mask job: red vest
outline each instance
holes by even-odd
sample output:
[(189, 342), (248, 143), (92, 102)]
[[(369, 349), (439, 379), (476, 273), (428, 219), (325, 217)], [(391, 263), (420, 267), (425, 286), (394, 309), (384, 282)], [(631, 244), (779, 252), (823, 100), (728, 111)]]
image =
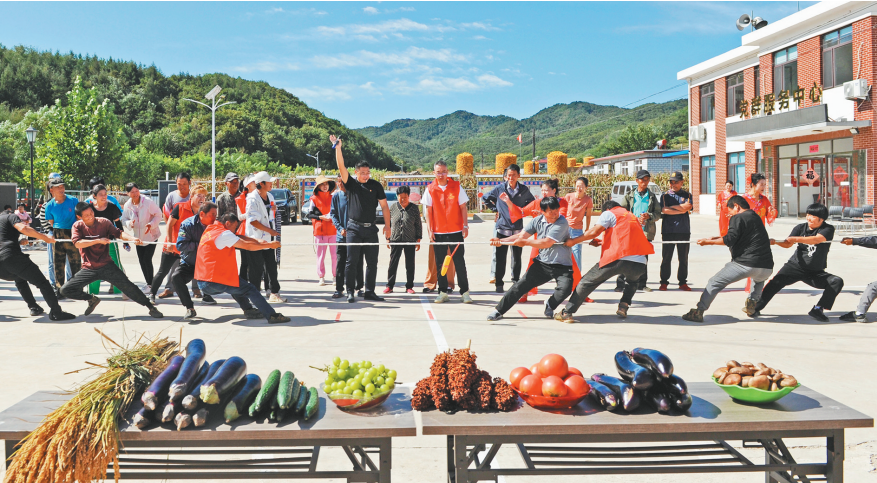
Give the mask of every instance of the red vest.
[(235, 248), (229, 247), (219, 250), (214, 242), (222, 233), (228, 231), (223, 224), (218, 221), (207, 227), (202, 235), (197, 254), (194, 278), (199, 281), (211, 282), (234, 287), (239, 287), (239, 278)]
[[(314, 236), (332, 236), (336, 235), (336, 229), (331, 220), (325, 220), (320, 219), (316, 220), (312, 220)], [(328, 192), (319, 192), (310, 198), (323, 215), (328, 215), (331, 208), (331, 204), (332, 194)]]
[(432, 207), (430, 219), (430, 228), (433, 233), (452, 233), (462, 231), (464, 223), (460, 208), (459, 197), (461, 188), (459, 182), (449, 179), (445, 190), (441, 189), (436, 181), (433, 181), (427, 188), (432, 200)]
[[(188, 201), (178, 203), (174, 206), (179, 208), (179, 218), (171, 231), (171, 238), (169, 241), (175, 244), (177, 240), (181, 223), (187, 219), (194, 215), (189, 201)], [(175, 245), (170, 245), (172, 251), (177, 254), (181, 253), (176, 249)]]
[(601, 257), (598, 266), (603, 267), (623, 257), (654, 254), (653, 246), (648, 240), (635, 215), (620, 206), (610, 210), (616, 217), (616, 225), (606, 230), (603, 239)]
[(240, 223), (237, 231), (236, 232), (237, 235), (245, 235), (246, 222), (245, 218), (246, 210), (246, 196), (247, 192), (245, 189), (235, 200), (238, 210), (238, 215)]

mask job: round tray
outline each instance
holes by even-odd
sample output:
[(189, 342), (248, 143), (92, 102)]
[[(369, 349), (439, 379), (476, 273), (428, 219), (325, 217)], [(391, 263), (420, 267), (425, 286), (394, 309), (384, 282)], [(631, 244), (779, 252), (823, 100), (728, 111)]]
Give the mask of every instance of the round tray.
[(801, 385), (799, 384), (793, 387), (785, 387), (777, 391), (769, 391), (756, 388), (744, 387), (736, 385), (729, 385), (719, 384), (716, 378), (712, 377), (713, 382), (725, 391), (731, 398), (744, 402), (758, 404), (765, 404), (774, 402), (784, 397)]
[(588, 385), (588, 390), (584, 395), (578, 396), (550, 397), (545, 396), (527, 395), (512, 386), (512, 388), (526, 403), (532, 407), (539, 409), (566, 409), (574, 407), (587, 397), (590, 390), (590, 385)]
[(355, 411), (371, 409), (380, 405), (394, 392), (395, 388), (377, 397), (363, 396), (358, 398), (351, 395), (345, 395), (339, 396), (327, 394), (324, 388), (325, 384), (321, 384), (319, 389), (326, 394), (327, 398), (337, 405), (339, 409), (347, 411)]

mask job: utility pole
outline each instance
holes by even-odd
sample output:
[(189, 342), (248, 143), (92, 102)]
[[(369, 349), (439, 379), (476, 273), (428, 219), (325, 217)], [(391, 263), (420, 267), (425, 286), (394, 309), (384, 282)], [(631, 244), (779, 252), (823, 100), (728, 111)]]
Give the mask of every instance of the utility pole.
[(481, 155), (481, 169), (483, 172), (484, 155), (483, 150), (482, 148)]
[(533, 132), (533, 138), (532, 136), (533, 142), (533, 157), (535, 160), (536, 156), (536, 130), (534, 127)]

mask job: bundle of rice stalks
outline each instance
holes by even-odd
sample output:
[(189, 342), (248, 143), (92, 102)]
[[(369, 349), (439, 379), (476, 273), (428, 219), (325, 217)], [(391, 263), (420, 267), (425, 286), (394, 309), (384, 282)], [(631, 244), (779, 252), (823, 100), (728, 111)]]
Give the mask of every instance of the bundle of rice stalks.
[(522, 174), (535, 174), (535, 162), (533, 161), (525, 161), (523, 168), (524, 173)]
[(458, 154), (456, 158), (456, 173), (462, 175), (466, 175), (473, 174), (474, 170), (474, 156), (467, 152), (463, 152), (465, 153)]
[(567, 154), (559, 151), (553, 151), (547, 155), (547, 166), (548, 174), (562, 174), (567, 172)]
[(119, 448), (119, 423), (134, 399), (166, 366), (169, 360), (179, 349), (178, 343), (167, 338), (152, 340), (141, 338), (130, 347), (122, 347), (95, 328), (102, 337), (116, 345), (105, 365), (90, 364), (103, 371), (71, 392), (72, 398), (45, 418), (37, 428), (20, 443), (6, 472), (4, 483), (83, 482), (106, 479), (108, 466), (113, 463), (115, 481), (120, 479), (117, 455)]
[(517, 159), (516, 155), (509, 153), (501, 153), (496, 155), (496, 170), (499, 174), (503, 173), (506, 168), (511, 165), (516, 163)]

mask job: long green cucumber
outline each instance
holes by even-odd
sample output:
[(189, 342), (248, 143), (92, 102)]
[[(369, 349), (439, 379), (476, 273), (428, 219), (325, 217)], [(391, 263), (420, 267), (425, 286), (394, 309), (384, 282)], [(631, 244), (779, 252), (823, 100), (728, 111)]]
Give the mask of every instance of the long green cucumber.
[(308, 420), (314, 416), (318, 412), (319, 408), (319, 397), (316, 388), (310, 388), (308, 392), (309, 392), (308, 400), (305, 409), (304, 416), (304, 420)]
[(262, 383), (261, 378), (255, 374), (250, 374), (246, 376), (244, 385), (236, 395), (226, 405), (224, 414), (227, 424), (240, 417), (241, 413), (245, 413), (247, 408), (261, 387)]
[(309, 396), (309, 392), (307, 387), (302, 384), (299, 392), (299, 396), (295, 405), (294, 414), (299, 416), (303, 414), (303, 411), (305, 407)]
[(277, 406), (281, 409), (287, 409), (295, 400), (291, 398), (293, 397), (294, 384), (296, 380), (294, 374), (290, 371), (285, 371), (281, 377), (277, 393)]
[(273, 370), (266, 379), (260, 391), (248, 411), (250, 417), (256, 417), (257, 414), (270, 407), (270, 401), (276, 397), (277, 390), (281, 376), (280, 370)]

